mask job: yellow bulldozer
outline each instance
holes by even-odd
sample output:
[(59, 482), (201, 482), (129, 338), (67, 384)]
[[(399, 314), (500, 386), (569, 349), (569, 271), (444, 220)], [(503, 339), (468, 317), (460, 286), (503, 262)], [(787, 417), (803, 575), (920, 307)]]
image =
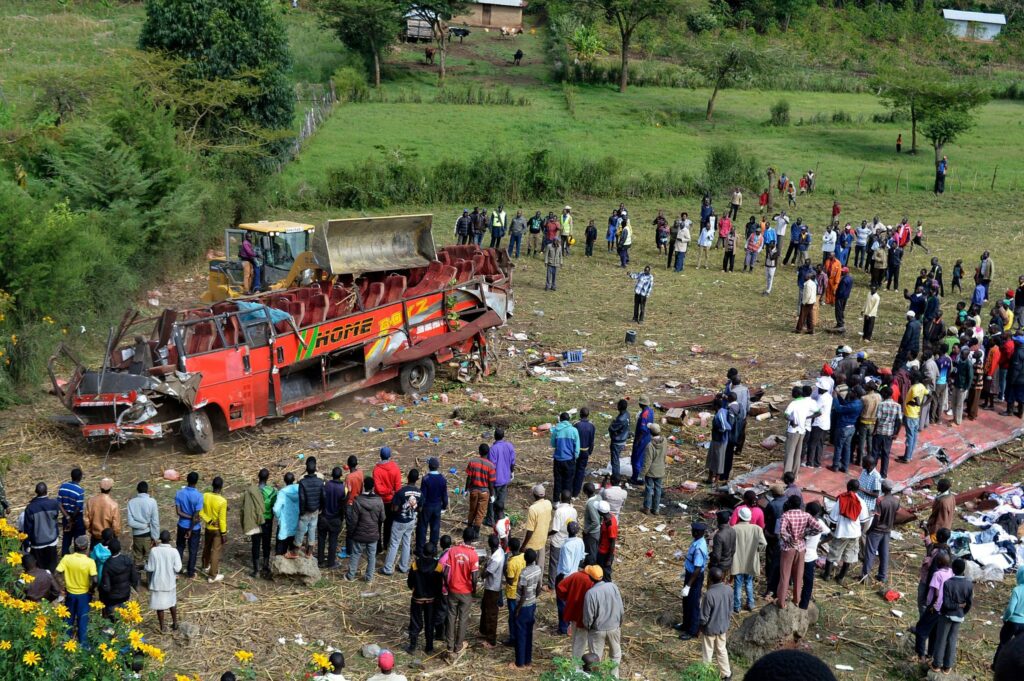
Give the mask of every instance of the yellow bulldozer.
[[(287, 289), (309, 284), (323, 277), (338, 273), (358, 274), (405, 267), (417, 267), (433, 259), (435, 253), (429, 216), (390, 216), (390, 217), (329, 220), (320, 229), (311, 224), (279, 220), (240, 224), (225, 231), (225, 257), (209, 260), (208, 288), (201, 300), (211, 303), (265, 291)], [(242, 259), (245, 241), (252, 247), (248, 258)]]

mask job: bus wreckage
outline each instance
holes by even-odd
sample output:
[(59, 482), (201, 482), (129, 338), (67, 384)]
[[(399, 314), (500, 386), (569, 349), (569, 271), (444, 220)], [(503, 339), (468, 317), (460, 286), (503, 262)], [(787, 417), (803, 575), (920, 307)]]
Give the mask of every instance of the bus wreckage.
[[(487, 331), (504, 324), (513, 311), (512, 266), (504, 251), (469, 245), (434, 249), (430, 215), (333, 220), (317, 231), (312, 251), (316, 267), (304, 272), (305, 285), (180, 310), (168, 309), (149, 319), (129, 311), (109, 337), (101, 368), (86, 368), (62, 343), (47, 365), (55, 393), (72, 414), (83, 437), (120, 444), (139, 439), (160, 439), (179, 432), (189, 450), (204, 453), (214, 446), (214, 426), (230, 431), (253, 426), (268, 418), (279, 418), (345, 394), (397, 379), (404, 394), (429, 391), (439, 365), (455, 366), (462, 376), (491, 373)], [(57, 365), (69, 363), (73, 368), (67, 381), (57, 379)]]

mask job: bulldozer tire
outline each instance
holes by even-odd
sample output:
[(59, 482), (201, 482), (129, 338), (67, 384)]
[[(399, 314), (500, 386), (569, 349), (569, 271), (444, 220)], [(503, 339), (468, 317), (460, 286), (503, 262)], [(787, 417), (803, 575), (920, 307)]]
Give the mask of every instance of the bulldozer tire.
[(212, 425), (208, 415), (204, 409), (187, 413), (181, 423), (181, 433), (188, 450), (193, 453), (205, 453), (211, 451), (214, 445), (214, 438)]
[(429, 391), (433, 384), (436, 370), (434, 360), (427, 358), (414, 361), (404, 365), (400, 370), (399, 379), (400, 389), (403, 394), (422, 393)]

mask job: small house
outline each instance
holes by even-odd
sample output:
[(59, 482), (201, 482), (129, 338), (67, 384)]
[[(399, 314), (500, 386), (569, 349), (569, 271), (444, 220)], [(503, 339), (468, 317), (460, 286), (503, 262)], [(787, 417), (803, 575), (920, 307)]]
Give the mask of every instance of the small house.
[(468, 4), (466, 13), (453, 18), (449, 23), (453, 25), (464, 25), (486, 27), (499, 27), (518, 28), (522, 26), (523, 20), (523, 9), (526, 5), (525, 0), (487, 0), (483, 2), (473, 2)]
[(988, 13), (943, 9), (942, 14), (948, 24), (953, 35), (961, 39), (991, 42), (998, 36), (1006, 22), (1005, 15), (996, 13)]

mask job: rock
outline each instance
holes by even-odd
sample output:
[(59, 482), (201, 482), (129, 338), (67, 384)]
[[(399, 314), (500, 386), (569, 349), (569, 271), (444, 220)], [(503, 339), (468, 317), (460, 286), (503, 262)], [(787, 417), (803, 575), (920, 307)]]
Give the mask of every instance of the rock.
[(806, 636), (808, 629), (818, 620), (818, 610), (813, 601), (807, 610), (802, 610), (791, 604), (784, 609), (780, 609), (774, 604), (769, 604), (753, 615), (746, 618), (734, 634), (729, 636), (728, 645), (729, 652), (741, 656), (748, 660), (755, 660), (787, 643), (798, 641)]
[(373, 644), (363, 645), (360, 651), (360, 653), (364, 658), (376, 660), (380, 654), (381, 650), (380, 646)]
[(301, 557), (290, 559), (283, 556), (274, 556), (271, 562), (271, 572), (274, 579), (293, 579), (301, 582), (307, 586), (312, 586), (321, 579), (321, 572), (314, 558)]
[(201, 630), (199, 626), (193, 623), (187, 622), (179, 623), (178, 631), (182, 638), (184, 639), (182, 644), (189, 647), (201, 637)]
[(927, 681), (971, 681), (972, 677), (965, 676), (954, 672), (946, 673), (946, 674), (929, 670), (927, 674)]
[(659, 626), (671, 627), (679, 621), (678, 611), (667, 611), (659, 615), (656, 621)]

